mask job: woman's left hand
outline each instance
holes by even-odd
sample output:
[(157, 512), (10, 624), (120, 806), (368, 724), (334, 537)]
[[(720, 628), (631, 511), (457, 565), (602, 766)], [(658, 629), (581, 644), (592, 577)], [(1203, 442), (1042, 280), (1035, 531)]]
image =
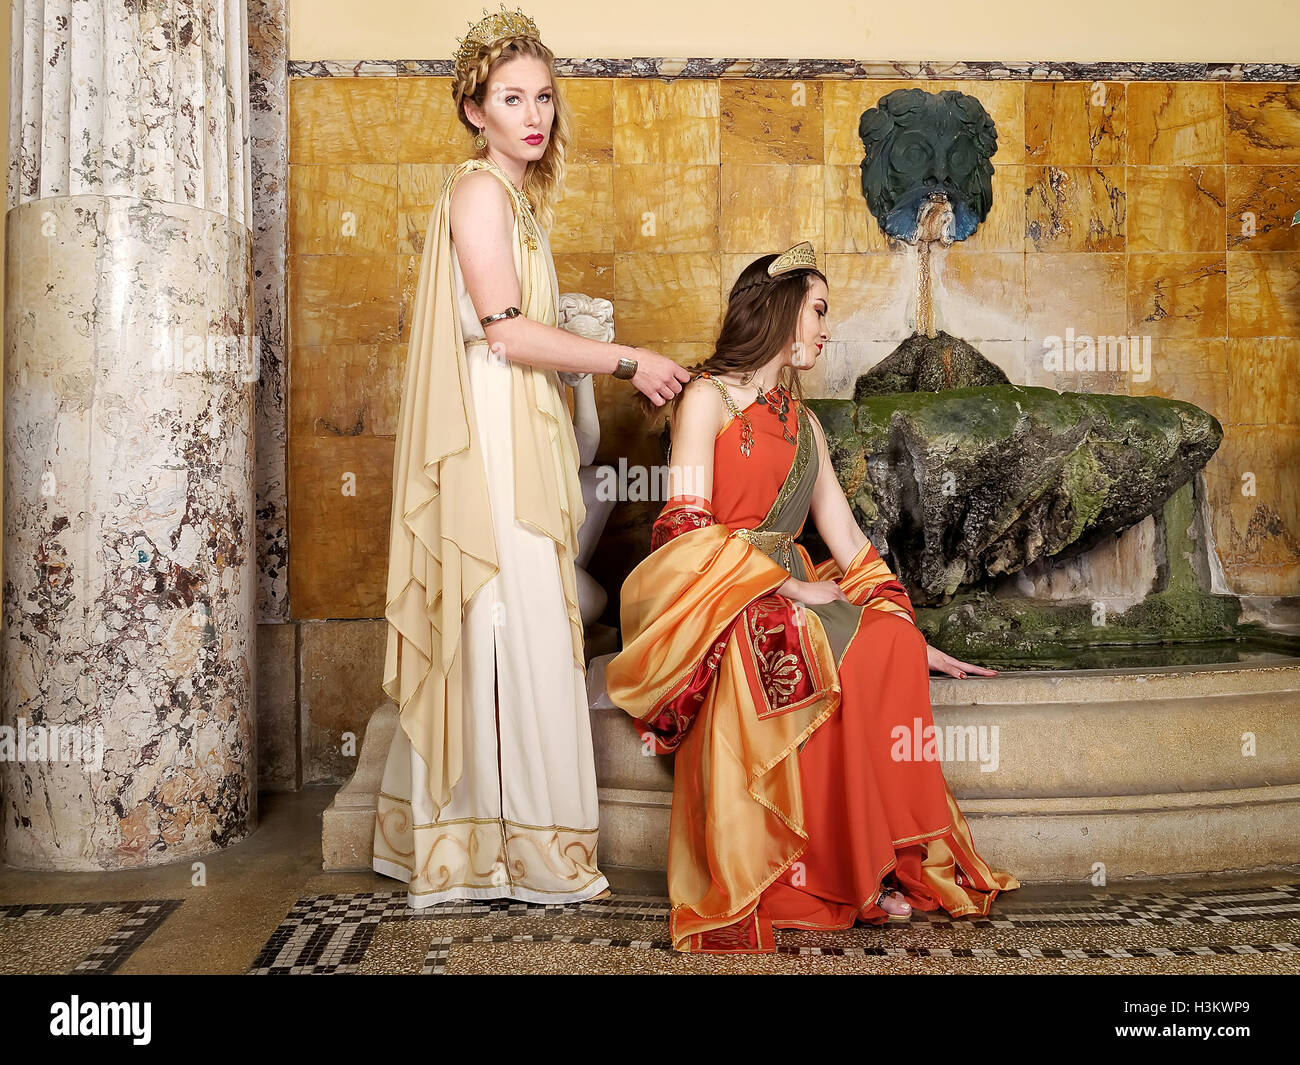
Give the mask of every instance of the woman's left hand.
[(970, 674), (980, 676), (997, 676), (997, 671), (960, 661), (927, 643), (926, 647), (928, 663), (930, 671), (943, 673), (959, 678), (963, 678)]

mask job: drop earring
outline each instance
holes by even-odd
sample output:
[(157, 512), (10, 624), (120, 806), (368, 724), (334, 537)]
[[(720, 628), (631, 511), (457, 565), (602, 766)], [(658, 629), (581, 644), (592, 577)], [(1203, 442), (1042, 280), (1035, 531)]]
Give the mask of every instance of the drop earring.
[(482, 129), (480, 129), (474, 141), (474, 146), (476, 150), (482, 151), (487, 145), (487, 140)]

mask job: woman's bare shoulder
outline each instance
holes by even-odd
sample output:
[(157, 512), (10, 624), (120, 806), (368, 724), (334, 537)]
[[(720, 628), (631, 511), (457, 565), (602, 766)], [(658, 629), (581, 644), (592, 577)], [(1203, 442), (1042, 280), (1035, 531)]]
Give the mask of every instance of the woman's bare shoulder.
[(451, 192), (451, 206), (454, 213), (471, 212), (482, 217), (505, 217), (513, 214), (513, 207), (509, 194), (498, 177), (486, 170), (480, 169), (465, 174), (456, 181)]
[(679, 429), (686, 427), (701, 428), (710, 426), (715, 433), (722, 425), (726, 416), (725, 404), (717, 387), (708, 379), (699, 377), (684, 386), (674, 416), (675, 427)]

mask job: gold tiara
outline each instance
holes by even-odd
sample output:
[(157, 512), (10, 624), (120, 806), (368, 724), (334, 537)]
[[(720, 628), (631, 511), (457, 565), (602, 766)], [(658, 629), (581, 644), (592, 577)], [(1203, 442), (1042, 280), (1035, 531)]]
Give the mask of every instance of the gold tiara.
[(465, 37), (457, 39), (458, 47), (454, 57), (454, 68), (457, 79), (461, 78), (465, 71), (474, 61), (482, 48), (491, 46), (504, 38), (529, 37), (540, 40), (540, 34), (534, 21), (520, 10), (507, 11), (502, 3), (500, 12), (490, 14), (484, 9), (485, 17), (471, 27)]
[(802, 269), (819, 269), (813, 245), (807, 241), (803, 241), (784, 252), (773, 261), (767, 268), (768, 275), (774, 277), (787, 272)]

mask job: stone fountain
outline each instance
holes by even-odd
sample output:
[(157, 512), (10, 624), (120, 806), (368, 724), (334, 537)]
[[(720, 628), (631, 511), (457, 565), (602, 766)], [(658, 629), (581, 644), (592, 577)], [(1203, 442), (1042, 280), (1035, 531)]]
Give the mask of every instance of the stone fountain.
[[(888, 238), (916, 248), (915, 332), (856, 382), (853, 399), (811, 401), (828, 434), (833, 462), (860, 524), (907, 586), (928, 639), (953, 655), (996, 665), (1070, 665), (1077, 654), (1097, 648), (1249, 639), (1253, 645), (1295, 655), (1300, 643), (1257, 622), (1243, 622), (1241, 605), (1226, 589), (1211, 546), (1201, 471), (1219, 446), (1223, 429), (1212, 415), (1189, 403), (1157, 397), (1078, 393), (1015, 385), (971, 344), (934, 328), (933, 251), (972, 236), (991, 208), (996, 127), (977, 99), (952, 90), (934, 94), (913, 88), (891, 92), (860, 117), (862, 188), (867, 207)], [(1153, 545), (1146, 589), (1120, 597), (1081, 593), (1062, 599), (1022, 594), (1034, 586), (1016, 575), (1064, 564), (1146, 522)], [(815, 559), (826, 556), (812, 532), (806, 539)], [(1128, 344), (1116, 357), (1117, 369), (1127, 369)]]

